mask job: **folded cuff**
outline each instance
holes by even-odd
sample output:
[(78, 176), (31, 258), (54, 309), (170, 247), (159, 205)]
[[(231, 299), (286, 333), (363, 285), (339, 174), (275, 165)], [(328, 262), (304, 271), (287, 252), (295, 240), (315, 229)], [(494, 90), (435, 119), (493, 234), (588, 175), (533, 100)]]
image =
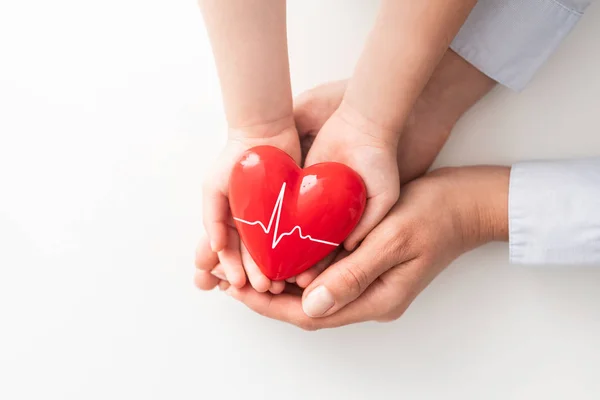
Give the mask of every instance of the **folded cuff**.
[(600, 263), (600, 158), (548, 162), (544, 161), (517, 163), (511, 169), (509, 196), (509, 224), (510, 262), (517, 264), (579, 264)]
[(558, 0), (479, 0), (450, 46), (453, 50), (482, 72), (501, 84), (517, 91), (522, 90), (578, 22), (590, 1), (576, 0), (559, 2)]

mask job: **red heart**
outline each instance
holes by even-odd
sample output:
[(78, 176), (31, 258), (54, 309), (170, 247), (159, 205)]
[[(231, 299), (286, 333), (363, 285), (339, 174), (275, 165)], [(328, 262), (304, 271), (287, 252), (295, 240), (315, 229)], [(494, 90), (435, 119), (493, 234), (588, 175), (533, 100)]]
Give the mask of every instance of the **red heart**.
[(259, 146), (247, 150), (235, 165), (231, 174), (229, 190), (230, 205), (237, 229), (244, 244), (262, 272), (272, 280), (284, 280), (305, 271), (332, 251), (352, 232), (362, 215), (366, 202), (366, 189), (360, 176), (346, 165), (331, 162), (316, 164), (302, 170), (287, 153), (270, 146)]

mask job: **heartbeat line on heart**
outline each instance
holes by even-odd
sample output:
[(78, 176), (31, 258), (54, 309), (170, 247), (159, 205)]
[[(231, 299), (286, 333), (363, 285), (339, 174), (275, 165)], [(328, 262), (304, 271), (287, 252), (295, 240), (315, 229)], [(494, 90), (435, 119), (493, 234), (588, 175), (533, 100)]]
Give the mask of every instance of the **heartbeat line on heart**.
[(296, 225), (288, 232), (283, 233), (278, 236), (280, 218), (282, 209), (286, 185), (285, 181), (282, 186), (276, 202), (271, 215), (269, 223), (267, 227), (260, 221), (249, 221), (234, 217), (235, 220), (241, 223), (253, 226), (258, 225), (261, 227), (264, 233), (268, 235), (273, 227), (273, 223), (275, 224), (274, 228), (272, 244), (272, 249), (275, 249), (283, 237), (292, 235), (297, 229), (298, 234), (301, 239), (324, 244), (336, 247), (340, 245), (339, 244), (314, 238), (309, 235), (303, 235), (301, 227)]

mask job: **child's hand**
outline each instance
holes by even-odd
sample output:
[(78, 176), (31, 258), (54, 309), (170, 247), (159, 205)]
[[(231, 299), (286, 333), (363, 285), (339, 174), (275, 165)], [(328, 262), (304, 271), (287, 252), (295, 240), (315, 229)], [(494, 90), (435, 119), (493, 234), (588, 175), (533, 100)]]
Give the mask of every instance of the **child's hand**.
[[(263, 275), (253, 263), (251, 257), (244, 252), (238, 235), (232, 222), (232, 218), (229, 206), (228, 192), (229, 180), (232, 168), (244, 151), (252, 147), (260, 145), (271, 145), (281, 149), (292, 156), (296, 162), (300, 161), (300, 147), (298, 135), (293, 123), (293, 117), (284, 120), (250, 128), (230, 130), (227, 143), (217, 162), (212, 174), (206, 179), (203, 189), (203, 220), (210, 244), (209, 248), (203, 244), (199, 247), (201, 251), (200, 257), (211, 261), (217, 253), (225, 277), (233, 286), (242, 287), (246, 282), (245, 266), (251, 283), (257, 290), (264, 291), (271, 289), (271, 281)], [(205, 261), (200, 261), (201, 265), (205, 265)], [(210, 249), (210, 253), (205, 252)]]
[[(240, 265), (240, 256), (239, 252), (222, 252), (218, 254), (212, 251), (210, 247), (208, 237), (204, 236), (200, 239), (196, 252), (195, 264), (197, 269), (194, 278), (195, 285), (202, 290), (211, 290), (217, 285), (221, 286), (225, 283), (229, 285), (225, 272), (224, 265), (232, 262)], [(274, 294), (282, 293), (285, 287), (285, 282), (281, 281), (270, 281), (257, 267), (242, 244), (241, 251), (241, 259), (251, 285), (258, 292), (264, 292), (268, 291)], [(231, 229), (230, 233), (232, 242), (241, 243), (236, 229)]]
[[(241, 242), (239, 236), (232, 223), (228, 203), (227, 190), (229, 175), (235, 161), (247, 148), (262, 144), (272, 144), (289, 153), (298, 162), (301, 153), (306, 156), (306, 166), (323, 161), (338, 161), (350, 166), (372, 184), (367, 183), (368, 196), (377, 204), (367, 212), (357, 227), (363, 226), (362, 233), (356, 236), (356, 230), (350, 237), (355, 236), (355, 245), (381, 220), (398, 198), (399, 182), (396, 154), (397, 146), (378, 141), (369, 136), (369, 130), (360, 130), (348, 123), (341, 111), (333, 113), (339, 104), (345, 85), (343, 81), (329, 85), (324, 85), (325, 93), (319, 95), (318, 109), (310, 111), (324, 114), (321, 119), (304, 108), (305, 101), (300, 98), (295, 117), (299, 133), (294, 129), (288, 129), (280, 135), (284, 138), (279, 143), (279, 136), (259, 141), (244, 139), (229, 140), (216, 172), (206, 184), (204, 196), (204, 222), (208, 237), (202, 238), (197, 249), (195, 283), (200, 289), (209, 290), (215, 287), (220, 280), (227, 281), (235, 287), (242, 287), (246, 281), (245, 271), (252, 287), (259, 292), (281, 293), (285, 286), (284, 282), (271, 282), (258, 268)], [(322, 270), (340, 251), (335, 251), (312, 270)], [(316, 152), (313, 143), (320, 148)], [(322, 125), (329, 116), (327, 123)]]
[(351, 250), (381, 221), (398, 199), (400, 189), (400, 185), (397, 161), (397, 140), (389, 139), (400, 136), (386, 131), (381, 127), (364, 118), (361, 114), (342, 103), (325, 123), (319, 132), (306, 158), (305, 166), (323, 162), (339, 162), (345, 164), (356, 171), (362, 177), (367, 189), (367, 202), (365, 211), (357, 226), (344, 243), (346, 249)]

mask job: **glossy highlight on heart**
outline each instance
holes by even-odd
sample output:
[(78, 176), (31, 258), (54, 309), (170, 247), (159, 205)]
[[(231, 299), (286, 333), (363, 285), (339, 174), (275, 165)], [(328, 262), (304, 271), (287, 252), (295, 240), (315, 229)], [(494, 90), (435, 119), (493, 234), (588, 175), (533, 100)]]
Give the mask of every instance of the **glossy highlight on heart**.
[(330, 162), (316, 164), (304, 169), (300, 168), (288, 154), (273, 146), (259, 146), (247, 150), (234, 166), (230, 179), (229, 190), (230, 206), (236, 227), (244, 244), (262, 272), (271, 280), (285, 280), (306, 270), (325, 257), (344, 241), (356, 226), (364, 211), (366, 203), (366, 189), (362, 180), (356, 172), (344, 164)]

